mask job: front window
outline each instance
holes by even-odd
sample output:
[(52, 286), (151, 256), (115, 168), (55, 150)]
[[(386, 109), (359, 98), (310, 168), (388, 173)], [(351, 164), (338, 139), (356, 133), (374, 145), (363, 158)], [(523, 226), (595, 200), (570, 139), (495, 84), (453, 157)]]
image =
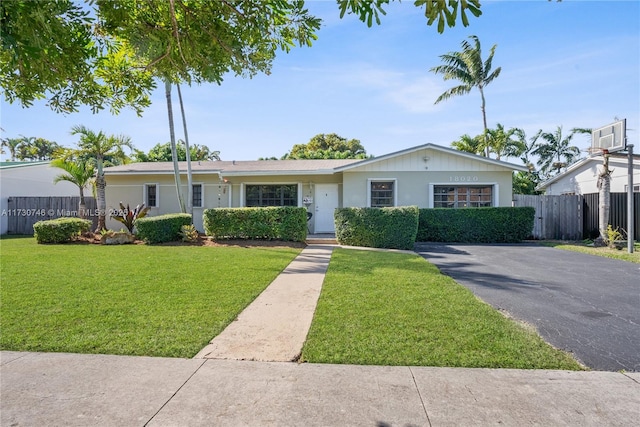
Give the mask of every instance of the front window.
[(203, 205), (203, 188), (202, 184), (193, 184), (192, 187), (192, 206), (196, 208), (201, 208)]
[(145, 184), (145, 203), (147, 207), (158, 207), (158, 184)]
[(279, 206), (298, 206), (298, 184), (290, 184), (288, 185), (246, 185), (245, 189), (246, 193), (246, 207), (252, 207)]
[(434, 186), (434, 208), (457, 208), (480, 207), (488, 207), (492, 206), (492, 186)]
[(391, 207), (395, 206), (395, 181), (370, 181), (370, 207)]

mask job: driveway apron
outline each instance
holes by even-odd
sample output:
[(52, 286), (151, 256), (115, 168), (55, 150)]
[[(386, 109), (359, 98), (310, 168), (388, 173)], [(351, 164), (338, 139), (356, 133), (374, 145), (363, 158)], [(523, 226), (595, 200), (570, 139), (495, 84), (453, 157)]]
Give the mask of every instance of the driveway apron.
[(640, 265), (632, 263), (531, 244), (503, 245), (422, 244), (415, 246), (418, 253), (477, 296), (497, 309), (506, 311), (512, 316), (535, 326), (542, 337), (556, 347), (572, 353), (579, 360), (592, 369), (611, 371), (640, 371)]

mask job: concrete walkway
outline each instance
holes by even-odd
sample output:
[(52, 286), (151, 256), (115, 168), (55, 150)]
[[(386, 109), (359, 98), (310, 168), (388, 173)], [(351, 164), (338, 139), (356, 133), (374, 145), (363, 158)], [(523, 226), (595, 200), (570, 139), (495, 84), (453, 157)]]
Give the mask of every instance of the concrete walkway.
[(311, 245), (306, 247), (282, 273), (219, 335), (212, 340), (209, 345), (198, 353), (194, 358), (206, 358), (263, 361), (296, 361), (300, 354), (311, 324), (333, 248), (328, 245)]

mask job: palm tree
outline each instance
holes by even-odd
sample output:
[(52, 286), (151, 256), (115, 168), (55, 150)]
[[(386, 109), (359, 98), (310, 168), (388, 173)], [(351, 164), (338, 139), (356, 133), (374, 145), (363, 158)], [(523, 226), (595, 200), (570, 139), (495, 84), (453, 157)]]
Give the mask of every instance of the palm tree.
[[(487, 141), (487, 121), (486, 116), (484, 88), (496, 78), (497, 78), (501, 71), (501, 66), (491, 72), (492, 62), (495, 51), (497, 45), (493, 45), (487, 58), (483, 63), (480, 42), (477, 36), (473, 35), (468, 38), (474, 43), (472, 44), (465, 39), (461, 44), (462, 48), (462, 52), (452, 52), (439, 56), (444, 64), (429, 69), (434, 73), (443, 75), (444, 80), (449, 80), (454, 79), (460, 81), (461, 84), (450, 89), (441, 94), (435, 102), (436, 104), (453, 96), (468, 94), (474, 87), (478, 89), (481, 95), (481, 108), (483, 119), (483, 125), (485, 140), (485, 145)], [(486, 156), (489, 157), (489, 148), (487, 144), (486, 149)]]
[(182, 120), (185, 139), (184, 142), (185, 146), (185, 150), (187, 170), (187, 183), (188, 187), (187, 204), (187, 213), (191, 216), (191, 220), (193, 224), (193, 185), (191, 161), (191, 152), (189, 142), (188, 132), (185, 113), (183, 100), (179, 83), (176, 83), (177, 91), (179, 99)]
[(181, 186), (180, 172), (179, 168), (175, 132), (172, 103), (171, 90), (171, 81), (167, 78), (164, 79), (165, 87), (165, 94), (166, 98), (170, 136), (170, 142), (172, 157), (177, 196), (178, 202), (182, 213), (186, 212), (185, 204)]
[(474, 154), (478, 154), (485, 155), (485, 150), (482, 136), (471, 137), (469, 134), (465, 134), (460, 137), (460, 139), (451, 143), (451, 147), (457, 150)]
[(80, 135), (79, 148), (78, 153), (81, 158), (85, 156), (93, 161), (97, 170), (95, 182), (97, 193), (98, 223), (96, 233), (106, 229), (106, 197), (105, 193), (106, 183), (103, 168), (105, 164), (105, 159), (112, 157), (124, 161), (124, 154), (123, 147), (133, 148), (129, 137), (123, 136), (107, 136), (101, 131), (97, 133), (81, 125), (72, 127), (71, 135)]
[(523, 144), (519, 137), (520, 129), (516, 128), (511, 128), (507, 131), (502, 124), (497, 124), (496, 129), (489, 129), (487, 132), (487, 139), (489, 150), (496, 154), (496, 160), (500, 160), (502, 156), (507, 157), (519, 157), (526, 149), (526, 144)]
[(543, 132), (540, 130), (532, 137), (527, 141), (526, 133), (522, 129), (518, 129), (516, 132), (517, 137), (524, 148), (520, 155), (520, 159), (523, 163), (529, 170), (531, 172), (535, 171), (535, 167), (530, 157), (533, 153), (533, 152), (537, 147), (537, 142)]
[(16, 155), (20, 145), (24, 142), (24, 138), (6, 138), (2, 139), (1, 146), (6, 147), (9, 151), (10, 161), (15, 161)]
[(81, 160), (75, 161), (63, 158), (59, 158), (51, 161), (51, 165), (57, 168), (64, 170), (67, 173), (58, 175), (53, 179), (54, 185), (61, 181), (66, 181), (76, 185), (79, 189), (80, 198), (79, 205), (79, 218), (86, 218), (86, 207), (84, 195), (84, 188), (92, 182), (95, 175), (95, 170), (93, 166), (90, 162)]
[(542, 173), (547, 177), (555, 170), (558, 174), (561, 169), (565, 168), (580, 157), (580, 151), (578, 147), (571, 145), (571, 141), (575, 133), (571, 133), (564, 138), (562, 134), (562, 126), (558, 126), (554, 133), (546, 132), (541, 133), (541, 138), (546, 142), (539, 143), (537, 147), (531, 154), (536, 155), (540, 157), (537, 163), (541, 168)]

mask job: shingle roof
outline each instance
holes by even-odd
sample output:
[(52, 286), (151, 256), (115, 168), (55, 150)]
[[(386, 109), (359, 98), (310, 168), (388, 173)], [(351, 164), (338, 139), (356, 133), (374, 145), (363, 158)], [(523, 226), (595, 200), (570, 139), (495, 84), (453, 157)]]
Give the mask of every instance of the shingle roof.
[[(325, 160), (277, 160), (255, 161), (191, 161), (192, 173), (222, 173), (226, 175), (267, 174), (276, 173), (300, 174), (331, 173), (336, 168), (360, 161), (356, 159), (329, 159)], [(135, 163), (105, 168), (105, 174), (153, 174), (173, 173), (173, 162), (145, 162), (143, 163)], [(179, 162), (180, 171), (186, 172), (186, 162)]]

